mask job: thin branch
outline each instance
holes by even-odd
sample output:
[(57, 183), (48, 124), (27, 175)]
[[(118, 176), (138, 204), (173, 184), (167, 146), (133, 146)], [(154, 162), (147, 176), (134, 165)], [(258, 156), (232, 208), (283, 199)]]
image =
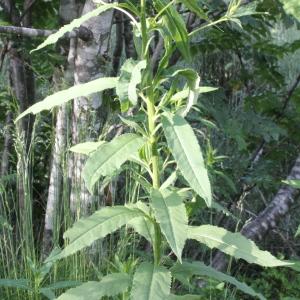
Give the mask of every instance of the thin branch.
[[(24, 37), (28, 37), (32, 38), (37, 37), (46, 37), (56, 32), (56, 30), (51, 30), (37, 29), (24, 27), (12, 26), (0, 26), (0, 34), (11, 34), (18, 35)], [(76, 29), (69, 33), (65, 34), (65, 37), (68, 38), (78, 37), (83, 40), (87, 41), (91, 40), (93, 36), (90, 30), (83, 26), (81, 26), (77, 29)]]

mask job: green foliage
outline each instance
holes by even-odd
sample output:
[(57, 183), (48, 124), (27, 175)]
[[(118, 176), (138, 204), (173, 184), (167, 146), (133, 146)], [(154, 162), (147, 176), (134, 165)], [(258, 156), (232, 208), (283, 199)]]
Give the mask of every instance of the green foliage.
[(226, 274), (220, 272), (208, 266), (201, 262), (194, 261), (190, 263), (188, 262), (183, 262), (183, 264), (177, 264), (172, 267), (171, 271), (173, 276), (184, 283), (190, 279), (191, 277), (196, 275), (198, 276), (211, 278), (220, 282), (225, 282), (234, 285), (238, 289), (242, 291), (247, 294), (257, 297), (262, 300), (266, 300), (266, 298), (260, 294), (255, 292), (253, 289), (244, 283), (240, 282), (233, 277)]
[(157, 221), (160, 225), (160, 227), (171, 248), (176, 255), (180, 262), (183, 248), (185, 244), (188, 220), (185, 207), (181, 198), (177, 193), (168, 190), (164, 190), (161, 192), (157, 190), (152, 190), (151, 195), (151, 204), (154, 209), (155, 216)]
[(83, 176), (86, 182), (88, 188), (92, 193), (93, 187), (100, 177), (101, 176), (105, 176), (112, 175), (115, 171), (119, 169), (123, 163), (130, 159), (131, 156), (134, 156), (144, 143), (144, 139), (142, 137), (135, 134), (123, 134), (110, 142), (102, 144), (95, 152), (90, 155), (83, 170)]
[(98, 300), (105, 296), (114, 296), (126, 292), (129, 286), (130, 282), (130, 278), (127, 274), (123, 273), (115, 273), (106, 276), (102, 278), (100, 282), (87, 282), (75, 288), (69, 290), (65, 293), (58, 297), (57, 300), (73, 300), (78, 299), (78, 300), (87, 298), (91, 300)]
[(117, 78), (111, 77), (106, 78), (101, 78), (88, 82), (88, 83), (76, 85), (66, 90), (62, 90), (45, 98), (44, 100), (37, 103), (30, 107), (22, 113), (17, 117), (16, 122), (25, 116), (31, 113), (36, 114), (44, 110), (49, 110), (56, 106), (61, 105), (77, 97), (81, 97), (90, 95), (90, 94), (103, 91), (103, 90), (115, 88), (117, 82)]
[(199, 145), (191, 127), (184, 119), (178, 115), (174, 115), (165, 113), (162, 118), (162, 123), (166, 138), (173, 155), (182, 174), (189, 183), (192, 188), (206, 201), (207, 206), (212, 206), (212, 201), (211, 188), (207, 172)]
[(70, 148), (70, 151), (77, 153), (82, 154), (88, 155), (97, 150), (98, 147), (105, 143), (104, 141), (101, 141), (97, 142), (87, 142), (78, 144)]
[(216, 226), (208, 225), (202, 225), (198, 227), (190, 226), (188, 232), (188, 239), (194, 239), (206, 245), (210, 248), (216, 248), (228, 254), (237, 258), (241, 258), (245, 260), (250, 263), (253, 263), (268, 267), (282, 266), (291, 264), (291, 263), (282, 261), (276, 258), (267, 251), (263, 251), (258, 248), (253, 241), (249, 240), (239, 233), (232, 233), (222, 228)]
[(171, 275), (169, 271), (165, 267), (159, 266), (155, 266), (149, 263), (144, 262), (137, 269), (134, 275), (132, 288), (131, 295), (131, 300), (143, 300), (166, 299), (170, 293), (171, 279)]

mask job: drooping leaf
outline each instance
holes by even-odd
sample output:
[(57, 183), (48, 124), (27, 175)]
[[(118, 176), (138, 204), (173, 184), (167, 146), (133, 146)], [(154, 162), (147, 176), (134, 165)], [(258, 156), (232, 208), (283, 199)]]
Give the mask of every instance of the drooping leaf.
[(104, 277), (102, 279), (100, 282), (91, 281), (83, 284), (75, 288), (69, 290), (57, 298), (57, 300), (98, 300), (105, 296), (109, 296), (110, 297), (115, 296), (121, 293), (126, 292), (130, 284), (130, 278), (128, 274), (124, 273), (114, 273), (116, 274), (111, 274)]
[(178, 115), (173, 115), (169, 113), (165, 113), (162, 117), (162, 124), (167, 141), (173, 155), (182, 174), (189, 184), (197, 193), (200, 196), (205, 200), (207, 205), (211, 207), (212, 201), (211, 188), (206, 167), (205, 166), (201, 150), (196, 137), (192, 129), (185, 119)]
[(79, 18), (75, 19), (69, 24), (65, 25), (62, 27), (56, 32), (47, 37), (47, 39), (35, 49), (31, 51), (31, 52), (39, 50), (47, 46), (48, 45), (56, 43), (57, 41), (67, 33), (72, 31), (74, 29), (79, 27), (86, 21), (93, 17), (97, 16), (102, 13), (109, 9), (113, 8), (117, 6), (116, 4), (105, 4), (87, 13)]
[(222, 282), (230, 283), (243, 292), (252, 296), (257, 297), (262, 300), (267, 300), (264, 296), (259, 293), (255, 292), (251, 287), (244, 283), (239, 281), (233, 277), (218, 271), (211, 267), (207, 266), (203, 263), (198, 261), (194, 261), (190, 263), (184, 261), (183, 264), (177, 264), (171, 268), (172, 275), (176, 278), (178, 274), (180, 279), (180, 277), (190, 278), (195, 275), (200, 276), (208, 277), (216, 280)]
[(100, 141), (98, 142), (87, 142), (78, 144), (71, 147), (70, 150), (71, 151), (75, 153), (83, 154), (88, 155), (96, 150), (101, 145), (105, 143), (105, 141)]
[(142, 69), (146, 68), (146, 60), (139, 61), (135, 61), (131, 59), (126, 60), (121, 69), (121, 73), (116, 87), (116, 91), (121, 103), (128, 100), (134, 105), (136, 106), (138, 98), (136, 89), (138, 84), (140, 84), (142, 78), (141, 73)]
[(130, 159), (131, 155), (135, 153), (141, 148), (144, 143), (144, 140), (141, 136), (134, 134), (127, 133), (117, 137), (110, 142), (102, 144), (97, 150), (90, 155), (83, 169), (83, 177), (85, 181), (90, 192), (92, 192), (94, 186), (101, 176), (107, 176), (112, 174), (121, 167), (123, 163)]
[(178, 0), (178, 2), (180, 2), (184, 4), (190, 11), (195, 13), (198, 17), (207, 21), (209, 21), (209, 19), (207, 15), (202, 8), (200, 8), (198, 1), (192, 0)]
[(155, 217), (160, 226), (161, 230), (168, 242), (171, 248), (176, 255), (179, 261), (181, 261), (182, 250), (183, 250), (187, 236), (188, 221), (185, 207), (181, 198), (177, 193), (169, 190), (165, 190), (161, 191), (153, 189), (151, 193), (151, 205), (154, 207)]
[(145, 262), (140, 265), (137, 269), (134, 275), (132, 288), (131, 295), (131, 300), (163, 300), (167, 299), (168, 295), (170, 294), (171, 276), (170, 272), (166, 268), (162, 266), (155, 266), (149, 263)]
[(300, 180), (292, 179), (288, 179), (290, 180), (283, 180), (282, 182), (289, 185), (294, 188), (299, 189), (300, 189)]
[(144, 217), (141, 217), (135, 218), (128, 222), (128, 226), (133, 228), (136, 232), (145, 238), (152, 244), (154, 243), (155, 231), (154, 224), (147, 218), (143, 216)]
[(68, 89), (60, 91), (49, 96), (48, 96), (43, 100), (33, 105), (27, 109), (17, 117), (16, 121), (31, 113), (36, 114), (44, 110), (49, 110), (56, 106), (61, 105), (77, 97), (87, 96), (94, 93), (103, 91), (103, 90), (115, 88), (117, 81), (117, 77), (104, 77), (106, 78), (101, 78), (91, 81), (87, 83), (76, 85)]
[(0, 287), (7, 287), (18, 288), (27, 290), (31, 290), (30, 284), (29, 280), (25, 279), (0, 279)]
[(233, 233), (226, 230), (226, 229), (211, 225), (203, 225), (198, 227), (194, 227), (190, 226), (188, 230), (188, 239), (194, 239), (204, 244), (210, 248), (216, 248), (220, 250), (225, 253), (235, 257), (236, 258), (241, 258), (245, 260), (250, 263), (254, 263), (263, 266), (268, 267), (283, 266), (288, 265), (291, 263), (279, 260), (267, 251), (263, 251), (258, 248), (254, 242), (246, 238), (239, 233)]
[(170, 7), (169, 5), (167, 9), (164, 8), (169, 4), (166, 0), (154, 0), (153, 2), (155, 7), (158, 12), (163, 10), (163, 15), (162, 19), (163, 21), (163, 25), (166, 27), (179, 50), (185, 59), (190, 60), (191, 56), (190, 51), (189, 40), (188, 33), (186, 28), (185, 23), (181, 16), (172, 4)]
[(69, 244), (58, 254), (47, 259), (46, 262), (63, 258), (75, 253), (80, 250), (91, 245), (95, 241), (102, 238), (118, 229), (136, 217), (143, 216), (143, 212), (141, 210), (127, 207), (125, 206), (117, 206), (113, 207), (106, 207), (101, 209), (90, 216), (86, 218), (82, 218), (73, 225), (73, 227), (68, 230), (64, 233), (64, 238), (67, 238), (69, 240)]
[[(178, 92), (172, 96), (171, 100), (174, 101), (180, 100), (183, 99), (188, 98), (190, 91), (189, 89), (185, 89), (179, 92)], [(218, 88), (211, 87), (205, 86), (201, 87), (198, 87), (197, 91), (199, 94), (211, 92), (218, 90)]]

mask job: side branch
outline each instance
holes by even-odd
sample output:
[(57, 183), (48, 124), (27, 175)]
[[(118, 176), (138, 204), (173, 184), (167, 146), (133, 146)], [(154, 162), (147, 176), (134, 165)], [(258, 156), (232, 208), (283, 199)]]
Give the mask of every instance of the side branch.
[[(46, 37), (56, 32), (56, 30), (48, 30), (29, 28), (25, 27), (11, 26), (0, 26), (0, 34), (11, 34), (18, 35), (24, 37)], [(88, 41), (92, 39), (93, 35), (89, 29), (83, 26), (78, 27), (80, 28), (74, 30), (71, 32), (66, 34), (65, 37), (68, 38), (78, 37), (84, 41)]]

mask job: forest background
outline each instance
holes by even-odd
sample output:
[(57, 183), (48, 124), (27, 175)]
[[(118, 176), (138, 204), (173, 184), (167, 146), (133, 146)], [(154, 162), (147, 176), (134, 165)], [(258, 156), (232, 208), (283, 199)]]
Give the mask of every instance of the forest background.
[[(145, 184), (130, 163), (98, 182), (95, 193), (90, 193), (82, 174), (88, 153), (100, 146), (102, 140), (110, 141), (132, 130), (132, 121), (143, 122), (135, 106), (127, 101), (118, 103), (119, 96), (110, 91), (80, 97), (40, 114), (29, 114), (15, 123), (17, 116), (50, 94), (103, 77), (115, 77), (125, 70), (120, 68), (127, 59), (137, 60), (139, 55), (136, 50), (134, 24), (128, 15), (117, 9), (112, 9), (90, 19), (52, 45), (30, 53), (57, 29), (98, 7), (92, 0), (28, 0), (22, 1), (0, 0), (0, 116), (1, 140), (0, 201), (0, 299), (53, 299), (67, 289), (91, 280), (100, 280), (104, 275), (120, 271), (130, 273), (136, 268), (137, 260), (148, 259), (151, 251), (147, 242), (136, 235), (127, 227), (69, 258), (50, 264), (43, 263), (54, 248), (64, 246), (63, 233), (82, 217), (104, 207), (136, 202)], [(189, 241), (183, 251), (183, 257), (191, 257), (232, 275), (269, 299), (300, 299), (299, 253), (299, 240), (295, 236), (300, 220), (298, 187), (300, 178), (299, 134), (300, 106), (300, 34), (299, 27), (300, 5), (295, 1), (260, 0), (251, 1), (193, 0), (198, 10), (182, 1), (170, 1), (183, 20), (188, 33), (201, 28), (189, 41), (192, 60), (188, 60), (182, 51), (175, 51), (168, 61), (172, 70), (192, 68), (200, 75), (200, 93), (198, 100), (186, 116), (194, 131), (201, 148), (213, 193), (214, 206), (207, 208), (203, 197), (193, 194), (187, 201), (187, 212), (192, 225), (209, 224), (225, 228), (232, 232), (240, 232), (280, 259), (296, 261), (293, 269), (284, 267), (271, 269), (225, 258), (224, 254)], [(176, 281), (171, 289), (198, 295), (198, 299), (248, 299), (231, 280), (218, 277), (208, 280), (205, 274), (193, 274), (194, 287)], [(150, 44), (151, 62), (155, 71), (166, 47), (165, 40), (155, 30)], [(186, 186), (186, 180), (172, 164), (166, 169), (171, 186), (178, 187)], [(209, 24), (226, 16), (234, 4), (240, 9), (232, 18), (213, 25)], [(147, 1), (147, 11), (155, 16), (155, 1)], [(177, 93), (183, 89), (183, 83), (178, 81)], [(129, 2), (138, 9), (140, 4), (134, 1)], [(121, 297), (126, 300), (128, 295), (124, 292)]]

